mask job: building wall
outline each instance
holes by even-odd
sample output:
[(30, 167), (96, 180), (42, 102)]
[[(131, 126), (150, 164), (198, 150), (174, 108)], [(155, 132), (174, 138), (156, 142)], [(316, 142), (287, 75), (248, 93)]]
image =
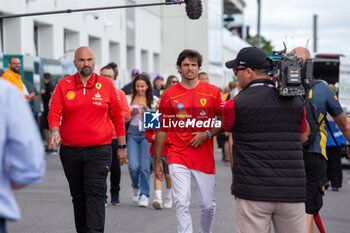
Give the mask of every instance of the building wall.
[(191, 20), (187, 17), (184, 4), (180, 6), (168, 6), (162, 7), (162, 43), (163, 47), (161, 59), (161, 73), (168, 75), (173, 74), (179, 76), (176, 67), (176, 61), (180, 52), (185, 49), (194, 49), (200, 52), (204, 58), (203, 69), (208, 67), (207, 59), (208, 55), (208, 29), (207, 6), (203, 0), (203, 13), (199, 20)]
[[(132, 68), (144, 68), (146, 72), (154, 73), (160, 71), (160, 65), (159, 61), (153, 61), (157, 56), (161, 56), (161, 30), (160, 7), (151, 7), (154, 9), (142, 8), (134, 8), (135, 14), (134, 21), (135, 39), (133, 58), (133, 64), (128, 66), (127, 33), (126, 9), (120, 9), (97, 11), (79, 12), (68, 14), (59, 14), (27, 17), (6, 19), (3, 20), (3, 35), (4, 39), (3, 54), (18, 54), (36, 56), (43, 58), (58, 59), (72, 61), (74, 56), (74, 52), (77, 47), (85, 45), (91, 47), (94, 51), (96, 59), (96, 70), (111, 61), (117, 62), (120, 72), (120, 76), (118, 82), (118, 86), (123, 85), (130, 81), (130, 72)], [(135, 4), (133, 1), (119, 0), (76, 0), (72, 1), (66, 0), (40, 0), (32, 1), (14, 0), (10, 1), (0, 0), (0, 12), (7, 14), (23, 13), (45, 11), (51, 11), (108, 6), (120, 6), (124, 5)], [(142, 66), (142, 59), (147, 60), (147, 66)], [(158, 63), (158, 67), (154, 65)]]
[[(223, 30), (223, 58), (224, 62), (231, 60), (236, 58), (238, 53), (242, 48), (251, 46), (250, 44), (240, 38), (238, 37), (240, 36), (230, 34), (227, 30)], [(224, 70), (223, 79), (225, 83), (227, 83), (231, 81), (236, 80), (236, 77), (234, 75), (232, 70), (225, 68)]]
[[(131, 69), (136, 68), (143, 72), (149, 73), (152, 80), (157, 73), (166, 77), (171, 74), (179, 75), (176, 68), (176, 61), (179, 53), (185, 49), (196, 49), (203, 55), (202, 71), (209, 73), (211, 83), (223, 88), (231, 80), (230, 73), (224, 66), (224, 62), (237, 52), (224, 43), (224, 30), (220, 30), (220, 19), (222, 19), (223, 1), (215, 0), (202, 0), (203, 10), (202, 16), (197, 20), (190, 20), (186, 14), (185, 4), (157, 7), (159, 6), (82, 12), (67, 14), (48, 15), (7, 19), (3, 19), (3, 48), (1, 52), (5, 54), (20, 54), (67, 61), (73, 61), (74, 52), (77, 47), (85, 45), (89, 46), (94, 50), (96, 58), (96, 70), (111, 61), (118, 63), (120, 75), (116, 86), (121, 87), (130, 81), (130, 75)], [(19, 0), (6, 1), (0, 0), (0, 13), (9, 14), (44, 11), (60, 10), (136, 4), (141, 2), (129, 0), (33, 0), (29, 1)]]
[(224, 31), (222, 27), (223, 11), (223, 2), (216, 0), (202, 0), (203, 13), (199, 20), (190, 20), (186, 14), (185, 5), (178, 6), (162, 7), (162, 44), (163, 46), (161, 60), (161, 65), (162, 73), (166, 75), (174, 74), (179, 77), (181, 76), (177, 73), (176, 64), (177, 57), (182, 50), (187, 48), (199, 50), (203, 57), (203, 62), (201, 70), (208, 73), (211, 83), (223, 89), (233, 77), (227, 74), (232, 71), (226, 69), (224, 66), (226, 60), (230, 55), (226, 56), (226, 54), (231, 52), (224, 45), (224, 40), (223, 36)]

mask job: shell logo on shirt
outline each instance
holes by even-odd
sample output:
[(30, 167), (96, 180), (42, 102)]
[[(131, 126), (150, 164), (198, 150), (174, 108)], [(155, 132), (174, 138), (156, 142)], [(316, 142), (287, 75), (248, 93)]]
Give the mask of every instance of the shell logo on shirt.
[(181, 111), (177, 114), (180, 119), (182, 119), (186, 118), (187, 114), (185, 111)]
[(203, 99), (200, 99), (200, 102), (203, 107), (206, 105), (207, 101), (205, 98), (201, 98)]
[(100, 88), (101, 90), (102, 84), (101, 83), (96, 83), (95, 87), (99, 90)]
[(71, 91), (67, 92), (66, 96), (68, 100), (74, 100), (76, 96), (76, 93), (74, 91)]

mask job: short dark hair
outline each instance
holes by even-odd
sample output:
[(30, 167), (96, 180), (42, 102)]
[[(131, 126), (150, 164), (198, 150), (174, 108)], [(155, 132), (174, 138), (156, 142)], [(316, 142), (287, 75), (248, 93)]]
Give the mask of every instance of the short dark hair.
[(198, 77), (201, 75), (209, 75), (205, 72), (202, 71), (198, 73)]
[(51, 74), (49, 73), (44, 73), (43, 76), (44, 79), (51, 80)]
[(180, 67), (183, 60), (187, 58), (189, 58), (191, 60), (196, 60), (198, 64), (198, 67), (201, 67), (202, 65), (202, 60), (203, 60), (202, 56), (198, 51), (189, 49), (185, 49), (179, 54), (176, 65), (179, 67)]
[(106, 69), (111, 70), (113, 70), (114, 73), (114, 68), (108, 64), (108, 65), (105, 66), (101, 68), (100, 72), (101, 72)]
[(116, 63), (115, 62), (111, 62), (106, 65), (110, 67), (113, 69), (117, 68), (118, 67)]
[(154, 78), (153, 82), (153, 86), (155, 86), (156, 81), (159, 80), (163, 80), (164, 82), (164, 78), (161, 76), (156, 76), (158, 77)]
[(11, 63), (13, 61), (11, 60), (15, 58), (19, 59), (19, 58), (15, 56), (11, 56), (10, 58), (9, 56), (8, 63)]
[(103, 70), (112, 70), (113, 72), (113, 79), (116, 80), (116, 74), (115, 76), (116, 73), (114, 68), (108, 64), (108, 65), (105, 66), (101, 68), (100, 73), (101, 74)]

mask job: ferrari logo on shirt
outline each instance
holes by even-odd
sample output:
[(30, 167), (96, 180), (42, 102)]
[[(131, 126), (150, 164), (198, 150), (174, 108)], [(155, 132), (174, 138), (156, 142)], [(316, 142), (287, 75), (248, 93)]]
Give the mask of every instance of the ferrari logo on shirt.
[(101, 83), (96, 83), (95, 87), (99, 90), (100, 88), (101, 90), (102, 84)]
[(206, 105), (207, 101), (205, 98), (201, 98), (203, 99), (200, 99), (200, 102), (203, 107)]
[(73, 91), (69, 91), (66, 95), (67, 99), (70, 100), (74, 100), (75, 96), (76, 98), (76, 93)]
[(334, 94), (334, 98), (337, 102), (338, 98), (336, 95), (335, 96)]

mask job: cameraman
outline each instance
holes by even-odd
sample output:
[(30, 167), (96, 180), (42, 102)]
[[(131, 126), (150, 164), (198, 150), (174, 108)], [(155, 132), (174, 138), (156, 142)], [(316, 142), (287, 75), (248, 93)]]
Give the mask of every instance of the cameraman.
[[(326, 174), (327, 165), (326, 144), (327, 134), (325, 128), (325, 119), (322, 119), (326, 116), (327, 112), (330, 114), (348, 142), (350, 141), (350, 119), (346, 117), (335, 93), (323, 82), (317, 82), (312, 86), (304, 80), (304, 84), (306, 89), (306, 94), (311, 102), (312, 109), (311, 107), (313, 121), (318, 122), (316, 134), (313, 141), (308, 142), (309, 146), (304, 149), (304, 160), (306, 172), (307, 184), (306, 188), (307, 194), (306, 207), (306, 211), (307, 233), (314, 233), (313, 222), (314, 216), (317, 216), (323, 204), (322, 196), (324, 193), (324, 185)], [(306, 59), (311, 59), (311, 54), (306, 48), (298, 47), (291, 51), (305, 63)]]
[(297, 97), (281, 97), (267, 74), (272, 66), (272, 62), (263, 50), (255, 47), (249, 47), (241, 49), (235, 60), (226, 62), (226, 68), (232, 68), (242, 89), (237, 96), (227, 102), (224, 109), (223, 120), (225, 131), (232, 132), (233, 142), (233, 176), (232, 193), (235, 197), (237, 229), (237, 233), (256, 232), (270, 232), (272, 219), (276, 233), (304, 233), (306, 228), (305, 221), (305, 207), (304, 202), (306, 198), (306, 181), (304, 164), (303, 160), (302, 143), (307, 140), (309, 129), (305, 117), (305, 112), (301, 98)]

